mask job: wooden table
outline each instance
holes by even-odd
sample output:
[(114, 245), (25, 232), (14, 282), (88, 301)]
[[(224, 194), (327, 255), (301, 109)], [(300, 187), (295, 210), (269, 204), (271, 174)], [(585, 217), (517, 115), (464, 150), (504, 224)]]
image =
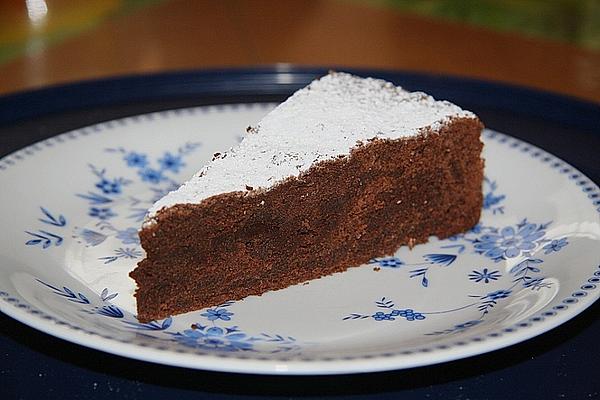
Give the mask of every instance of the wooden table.
[(278, 0), (181, 1), (159, 2), (123, 16), (110, 18), (96, 27), (57, 44), (40, 48), (0, 66), (0, 94), (79, 80), (126, 74), (139, 74), (174, 70), (287, 63), (336, 67), (342, 70), (344, 66), (412, 70), (466, 76), (512, 83), (547, 90), (600, 102), (600, 52), (580, 49), (570, 45), (507, 34), (400, 13), (390, 8), (370, 6), (360, 2), (327, 0), (292, 1)]

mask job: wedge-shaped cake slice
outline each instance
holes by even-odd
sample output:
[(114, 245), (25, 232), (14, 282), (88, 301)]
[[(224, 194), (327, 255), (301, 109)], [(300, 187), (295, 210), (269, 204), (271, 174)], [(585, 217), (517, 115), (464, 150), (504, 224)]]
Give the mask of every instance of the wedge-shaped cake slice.
[(482, 198), (483, 165), (480, 136), (482, 124), (474, 114), (445, 101), (437, 101), (423, 93), (411, 93), (382, 80), (359, 77), (344, 73), (330, 73), (295, 93), (250, 129), (239, 146), (217, 156), (180, 188), (161, 199), (151, 208), (140, 232), (141, 243), (147, 255), (131, 274), (138, 286), (136, 293), (139, 320), (143, 322), (284, 288), (360, 265), (375, 257), (391, 255), (401, 246), (426, 242), (431, 234), (443, 238), (466, 231), (479, 221)]

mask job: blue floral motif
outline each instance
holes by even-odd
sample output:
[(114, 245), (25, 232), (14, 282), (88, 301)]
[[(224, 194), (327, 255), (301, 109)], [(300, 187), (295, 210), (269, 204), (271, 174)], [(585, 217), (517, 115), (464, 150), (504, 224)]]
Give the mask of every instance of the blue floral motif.
[(88, 192), (87, 194), (77, 194), (77, 196), (86, 200), (92, 205), (103, 205), (108, 204), (113, 202), (113, 200), (109, 197), (92, 192)]
[[(528, 257), (513, 266), (509, 272), (514, 276), (513, 285), (508, 288), (492, 291), (483, 295), (469, 295), (478, 299), (476, 302), (468, 304), (449, 310), (430, 312), (415, 312), (411, 309), (401, 310), (396, 308), (391, 300), (384, 298), (376, 302), (377, 306), (386, 310), (368, 314), (352, 313), (343, 318), (343, 320), (372, 319), (376, 321), (392, 321), (397, 317), (403, 317), (409, 320), (418, 320), (425, 319), (427, 314), (443, 314), (458, 311), (475, 306), (482, 314), (480, 320), (473, 320), (463, 324), (459, 324), (447, 330), (430, 333), (432, 335), (445, 334), (461, 331), (477, 324), (497, 305), (499, 301), (508, 298), (513, 294), (514, 288), (520, 285), (524, 288), (538, 290), (551, 287), (552, 283), (547, 281), (544, 276), (530, 276), (541, 272), (540, 265), (544, 260)], [(486, 237), (495, 235), (502, 239), (520, 237), (516, 239), (523, 242), (530, 241), (534, 246), (523, 246), (529, 249), (534, 249), (549, 241), (544, 239), (545, 231), (549, 224), (532, 224), (524, 220), (514, 229), (510, 226), (500, 231), (492, 227), (478, 227), (477, 232), (483, 235), (479, 238), (471, 239), (466, 234), (462, 237), (468, 243), (482, 243)], [(444, 266), (451, 265), (459, 257), (451, 254), (431, 253), (422, 257), (430, 263), (418, 263), (414, 264), (402, 263), (402, 265), (422, 267), (410, 271), (410, 278), (420, 277), (425, 288), (429, 283), (426, 276), (431, 265), (436, 264)], [(480, 270), (473, 270), (467, 275), (471, 281), (488, 283), (498, 280), (502, 275), (499, 270), (484, 268)], [(460, 255), (464, 250), (466, 245), (459, 244), (441, 245), (440, 248), (457, 248)], [(567, 243), (557, 240), (553, 247), (564, 247)], [(476, 253), (485, 255), (485, 251), (476, 248)], [(372, 263), (381, 262), (376, 258)], [(528, 254), (525, 250), (522, 254)]]
[[(183, 158), (199, 147), (201, 143), (186, 143), (177, 149), (175, 153), (167, 151), (151, 165), (149, 157), (141, 152), (131, 151), (121, 147), (104, 149), (108, 152), (121, 154), (127, 166), (135, 169), (141, 181), (152, 184), (151, 190), (161, 194), (149, 199), (142, 199), (132, 196), (125, 197), (125, 186), (133, 182), (123, 177), (113, 177), (109, 176), (106, 168), (101, 168), (88, 164), (92, 173), (99, 179), (95, 181), (93, 190), (76, 195), (89, 203), (88, 215), (101, 221), (95, 224), (97, 229), (81, 228), (75, 228), (73, 237), (87, 246), (97, 246), (105, 242), (110, 235), (121, 241), (124, 246), (113, 250), (113, 254), (97, 258), (105, 264), (112, 263), (120, 259), (133, 259), (141, 257), (143, 253), (137, 247), (124, 247), (128, 245), (140, 246), (137, 227), (115, 227), (109, 220), (118, 215), (113, 204), (122, 204), (124, 199), (129, 205), (126, 218), (141, 221), (144, 217), (149, 206), (159, 197), (178, 187), (177, 183), (165, 175), (166, 172), (178, 173), (184, 165)], [(58, 237), (41, 237), (42, 233), (30, 233), (30, 235), (39, 235), (28, 241), (30, 245), (37, 244), (48, 247), (52, 244), (52, 239), (63, 240)], [(55, 217), (42, 208), (46, 217), (43, 222), (58, 225), (63, 222), (64, 216)]]
[(272, 353), (287, 352), (299, 348), (294, 337), (284, 336), (277, 334), (272, 334), (262, 333), (257, 336), (252, 336), (243, 332), (236, 326), (223, 327), (216, 324), (221, 321), (231, 321), (234, 314), (226, 309), (235, 302), (230, 301), (207, 310), (200, 315), (206, 319), (212, 325), (204, 325), (200, 323), (193, 324), (191, 329), (187, 329), (182, 332), (170, 333), (174, 340), (188, 347), (226, 352), (251, 351), (255, 351), (255, 343), (260, 342), (266, 342), (277, 345), (269, 351)]
[(430, 261), (432, 264), (436, 264), (444, 266), (448, 266), (452, 264), (457, 258), (457, 256), (452, 254), (427, 254), (423, 256), (426, 260)]
[(86, 245), (91, 247), (96, 246), (102, 243), (106, 240), (108, 236), (102, 233), (93, 230), (87, 229), (82, 229), (78, 231), (78, 237), (84, 241)]
[(407, 321), (423, 320), (426, 319), (425, 313), (417, 312), (412, 309), (396, 309), (394, 302), (383, 297), (381, 300), (374, 302), (380, 308), (386, 309), (386, 311), (378, 311), (370, 315), (366, 314), (353, 313), (343, 318), (342, 320), (351, 320), (371, 318), (376, 321), (393, 321), (398, 317), (403, 318)]
[(182, 160), (182, 156), (173, 156), (170, 152), (166, 152), (162, 158), (158, 159), (158, 162), (162, 170), (170, 170), (176, 173), (186, 164)]
[(448, 245), (444, 245), (440, 247), (442, 248), (447, 249), (457, 249), (457, 252), (460, 254), (464, 252), (466, 248), (467, 247), (463, 244), (452, 244)]
[(65, 217), (61, 214), (58, 215), (58, 217), (53, 216), (48, 210), (43, 207), (39, 207), (44, 215), (44, 218), (37, 219), (41, 222), (58, 227), (62, 227), (66, 226), (67, 222)]
[(119, 230), (116, 236), (123, 244), (140, 244), (140, 238), (139, 240), (138, 230), (135, 228), (130, 227), (124, 230)]
[(456, 330), (457, 329), (461, 329), (462, 330), (470, 328), (482, 322), (482, 320), (470, 320), (472, 321), (467, 321), (467, 322), (455, 325)]
[(497, 262), (504, 259), (514, 258), (531, 251), (538, 247), (544, 241), (545, 229), (550, 224), (544, 224), (540, 225), (528, 222), (525, 220), (518, 224), (516, 228), (509, 226), (501, 229), (499, 233), (488, 233), (483, 235), (474, 241), (474, 247), (476, 252), (485, 256)]
[(171, 185), (176, 184), (164, 174), (167, 172), (178, 173), (185, 165), (183, 158), (199, 147), (201, 143), (187, 143), (178, 148), (176, 154), (166, 151), (162, 157), (157, 159), (155, 163), (159, 164), (156, 168), (152, 167), (148, 159), (147, 155), (140, 153), (128, 151), (123, 148), (110, 148), (105, 150), (109, 152), (119, 152), (124, 154), (124, 159), (129, 167), (138, 169), (138, 174), (142, 181), (155, 185), (163, 182), (167, 182)]
[(509, 297), (510, 296), (512, 292), (511, 290), (506, 290), (502, 289), (486, 294), (488, 295), (483, 296), (483, 299), (497, 300)]
[(188, 347), (226, 352), (248, 351), (253, 349), (253, 343), (250, 337), (240, 331), (237, 326), (227, 328), (223, 328), (215, 326), (203, 326), (199, 324), (194, 324), (191, 329), (187, 329), (182, 332), (173, 333), (173, 339), (182, 344)]
[(77, 293), (65, 286), (61, 288), (54, 286), (37, 279), (39, 283), (52, 290), (54, 294), (66, 298), (68, 301), (87, 307), (80, 310), (89, 314), (94, 314), (121, 320), (125, 324), (137, 330), (148, 331), (160, 331), (168, 329), (172, 323), (172, 318), (170, 317), (164, 320), (160, 324), (155, 321), (143, 324), (137, 321), (128, 321), (124, 312), (118, 307), (108, 302), (118, 296), (118, 293), (110, 293), (108, 288), (104, 288), (95, 302), (90, 301), (86, 296), (81, 293)]
[(112, 305), (104, 305), (106, 306), (97, 307), (93, 309), (93, 312), (100, 315), (109, 317), (114, 318), (123, 318), (124, 314), (120, 308), (116, 306)]
[(489, 313), (492, 308), (496, 305), (499, 300), (507, 298), (512, 294), (512, 290), (502, 289), (487, 294), (483, 296), (480, 296), (481, 301), (478, 306), (478, 310), (482, 313), (482, 318)]
[(384, 257), (382, 258), (376, 258), (369, 261), (369, 264), (377, 264), (381, 267), (386, 268), (398, 268), (405, 264), (399, 259), (395, 257)]
[(538, 291), (543, 288), (549, 288), (552, 286), (551, 282), (547, 282), (545, 277), (535, 277), (537, 278), (529, 277), (525, 277), (522, 279), (522, 286), (525, 288), (530, 288), (534, 290)]
[(146, 331), (163, 331), (169, 328), (172, 324), (172, 317), (167, 317), (161, 324), (156, 321), (152, 321), (148, 323), (140, 323), (138, 322), (124, 321), (124, 323), (137, 330)]
[(505, 195), (495, 196), (490, 192), (485, 195), (483, 201), (483, 208), (485, 209), (489, 209), (496, 205), (505, 198)]
[(151, 168), (147, 168), (140, 170), (138, 173), (142, 180), (146, 182), (148, 182), (154, 184), (160, 183), (164, 178), (161, 171), (156, 170)]
[(477, 320), (472, 320), (462, 323), (454, 325), (453, 327), (445, 330), (432, 332), (424, 335), (430, 336), (434, 336), (452, 334), (462, 332), (475, 326), (483, 322), (482, 318)]
[(100, 190), (101, 194), (90, 191), (86, 194), (77, 194), (77, 196), (89, 201), (91, 205), (105, 205), (114, 201), (108, 196), (113, 196), (121, 194), (124, 186), (128, 185), (132, 182), (122, 177), (112, 179), (107, 177), (107, 170), (99, 168), (89, 163), (89, 168), (94, 175), (100, 179), (95, 185), (95, 188)]
[(503, 214), (504, 212), (504, 207), (499, 204), (507, 197), (504, 195), (498, 195), (494, 193), (497, 189), (497, 184), (495, 181), (491, 181), (488, 177), (484, 177), (484, 187), (489, 191), (485, 193), (483, 200), (483, 210), (491, 210), (494, 215), (498, 213)]
[(485, 268), (481, 271), (474, 270), (468, 275), (469, 279), (478, 283), (482, 281), (487, 284), (492, 280), (496, 280), (503, 275), (497, 270), (491, 271), (487, 269), (489, 268)]
[(426, 318), (423, 314), (418, 312), (414, 312), (414, 310), (410, 309), (395, 309), (390, 312), (386, 313), (379, 311), (372, 315), (372, 318), (377, 321), (389, 320), (392, 321), (396, 319), (393, 317), (400, 317), (404, 318), (408, 321), (420, 320), (424, 320)]
[(89, 307), (80, 310), (89, 314), (96, 314), (112, 318), (122, 319), (125, 316), (122, 310), (117, 306), (105, 303), (113, 299), (118, 296), (118, 293), (109, 294), (108, 288), (104, 288), (99, 298), (101, 305), (94, 305), (86, 296), (81, 293), (77, 293), (65, 286), (59, 288), (38, 279), (35, 279), (41, 284), (52, 290), (54, 294), (65, 298), (69, 301), (80, 305)]
[(425, 288), (429, 286), (429, 281), (427, 277), (428, 268), (417, 268), (419, 269), (411, 270), (410, 273), (409, 278), (421, 277), (421, 285)]
[(113, 262), (119, 259), (134, 259), (138, 258), (142, 256), (142, 252), (135, 248), (119, 248), (114, 251), (114, 255), (110, 256), (101, 257), (98, 259), (104, 261), (104, 264), (108, 264)]
[(229, 321), (231, 320), (231, 316), (234, 315), (233, 313), (224, 308), (216, 308), (214, 309), (209, 309), (205, 311), (207, 312), (202, 313), (201, 316), (205, 317), (210, 321), (214, 321), (220, 319), (225, 321)]
[(277, 334), (272, 334), (262, 333), (258, 336), (251, 337), (251, 341), (256, 342), (266, 342), (277, 345), (275, 349), (270, 350), (270, 353), (274, 353), (287, 352), (294, 350), (296, 350), (300, 348), (297, 343), (295, 338), (290, 336), (284, 336)]
[[(423, 256), (424, 262), (410, 263), (406, 263), (396, 257), (388, 257), (376, 258), (369, 261), (369, 264), (376, 264), (383, 268), (397, 269), (403, 266), (419, 267), (408, 270), (409, 276), (411, 278), (420, 278), (421, 285), (426, 288), (429, 287), (429, 279), (426, 277), (430, 266), (437, 265), (444, 267), (449, 266), (455, 262), (458, 256), (454, 254), (440, 253), (424, 254)], [(443, 246), (441, 248), (454, 249), (460, 254), (465, 250), (465, 246), (461, 244), (454, 244)]]
[(544, 254), (549, 254), (553, 252), (557, 252), (561, 250), (561, 249), (569, 244), (566, 238), (560, 238), (562, 239), (553, 240), (549, 243), (547, 244), (542, 248), (545, 250)]
[(147, 156), (143, 154), (134, 152), (129, 152), (124, 156), (124, 160), (125, 160), (128, 166), (136, 168), (141, 168), (145, 167), (148, 163), (147, 158)]
[[(192, 324), (191, 329), (174, 332), (167, 331), (174, 321), (170, 316), (161, 322), (153, 321), (146, 323), (123, 320), (122, 322), (135, 330), (144, 331), (165, 331), (175, 341), (187, 347), (212, 351), (225, 352), (256, 351), (255, 344), (261, 342), (276, 345), (267, 350), (271, 353), (287, 352), (301, 348), (294, 337), (263, 333), (256, 336), (249, 335), (241, 331), (237, 326), (221, 327), (214, 324), (220, 318), (210, 319), (214, 314), (226, 315), (222, 312), (210, 313), (202, 313), (213, 325), (204, 325), (200, 323)], [(106, 306), (93, 309), (95, 313), (118, 319), (119, 310)], [(227, 302), (218, 307), (229, 307), (234, 302)], [(228, 313), (229, 318), (234, 313)], [(220, 310), (217, 308), (212, 311)]]
[(379, 311), (372, 315), (372, 318), (377, 321), (388, 320), (395, 320), (392, 317), (391, 313), (389, 314)]
[(38, 232), (34, 232), (26, 231), (25, 232), (33, 237), (33, 239), (28, 240), (25, 244), (29, 246), (41, 244), (43, 249), (49, 248), (54, 241), (55, 246), (60, 246), (63, 241), (62, 237), (44, 230), (39, 230)]
[(112, 212), (110, 208), (102, 207), (91, 207), (89, 210), (88, 215), (92, 217), (95, 217), (101, 220), (106, 220), (111, 218), (117, 215), (116, 213)]
[(469, 233), (477, 234), (481, 233), (484, 229), (484, 227), (480, 224), (482, 223), (477, 223), (476, 225), (472, 227), (469, 231)]
[(122, 191), (121, 187), (122, 183), (118, 180), (112, 180), (112, 181), (105, 179), (103, 179), (95, 185), (98, 189), (99, 189), (105, 194), (118, 194)]
[(514, 284), (513, 287), (521, 283), (522, 287), (534, 290), (539, 290), (543, 288), (550, 288), (553, 283), (546, 281), (546, 277), (540, 276), (534, 277), (529, 274), (542, 272), (539, 266), (544, 261), (540, 259), (527, 258), (511, 268), (510, 273), (517, 277), (513, 280)]
[(109, 301), (118, 296), (118, 293), (114, 293), (110, 294), (108, 288), (104, 288), (102, 292), (101, 293), (100, 297), (102, 301)]
[(36, 279), (39, 283), (54, 291), (52, 292), (59, 296), (63, 297), (72, 302), (80, 304), (90, 304), (89, 300), (86, 296), (81, 293), (76, 293), (67, 287), (65, 285), (61, 288), (51, 285), (40, 280)]
[(531, 272), (536, 273), (541, 271), (537, 265), (542, 264), (544, 260), (538, 259), (527, 258), (511, 268), (510, 273), (517, 276)]
[[(63, 236), (49, 231), (40, 229), (36, 232), (28, 231), (24, 231), (33, 238), (31, 238), (25, 242), (26, 245), (31, 246), (41, 245), (41, 249), (48, 249), (53, 244), (56, 246), (60, 246), (63, 242)], [(57, 228), (61, 228), (67, 225), (67, 219), (61, 214), (55, 216), (44, 207), (40, 207), (44, 217), (37, 220), (45, 224), (53, 226)]]

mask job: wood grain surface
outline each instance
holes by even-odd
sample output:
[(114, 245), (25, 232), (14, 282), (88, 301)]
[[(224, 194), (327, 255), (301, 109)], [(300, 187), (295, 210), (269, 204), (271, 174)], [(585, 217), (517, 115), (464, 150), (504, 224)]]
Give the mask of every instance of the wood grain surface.
[(371, 6), (361, 2), (334, 0), (309, 0), (305, 1), (271, 0), (187, 1), (162, 1), (127, 14), (107, 19), (96, 26), (56, 44), (41, 47), (0, 65), (0, 94), (74, 81), (119, 75), (220, 67), (236, 67), (283, 63), (337, 67), (341, 69), (345, 66), (409, 70), (480, 78), (522, 85), (600, 102), (600, 52), (551, 41), (495, 32), (485, 29), (402, 13), (392, 8)]

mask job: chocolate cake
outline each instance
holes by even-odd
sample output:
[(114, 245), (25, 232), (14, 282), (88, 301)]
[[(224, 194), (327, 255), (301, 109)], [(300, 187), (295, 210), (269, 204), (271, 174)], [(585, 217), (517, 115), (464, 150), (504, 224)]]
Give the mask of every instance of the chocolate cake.
[(437, 101), (422, 92), (410, 93), (385, 81), (332, 72), (298, 91), (251, 128), (239, 146), (219, 155), (181, 187), (160, 200), (150, 209), (140, 232), (141, 243), (147, 256), (131, 274), (138, 286), (136, 294), (139, 321), (144, 322), (288, 287), (363, 264), (375, 257), (391, 255), (401, 246), (426, 242), (431, 235), (443, 238), (468, 230), (479, 220), (482, 203), (483, 162), (480, 135), (483, 126), (474, 114), (445, 101)]

